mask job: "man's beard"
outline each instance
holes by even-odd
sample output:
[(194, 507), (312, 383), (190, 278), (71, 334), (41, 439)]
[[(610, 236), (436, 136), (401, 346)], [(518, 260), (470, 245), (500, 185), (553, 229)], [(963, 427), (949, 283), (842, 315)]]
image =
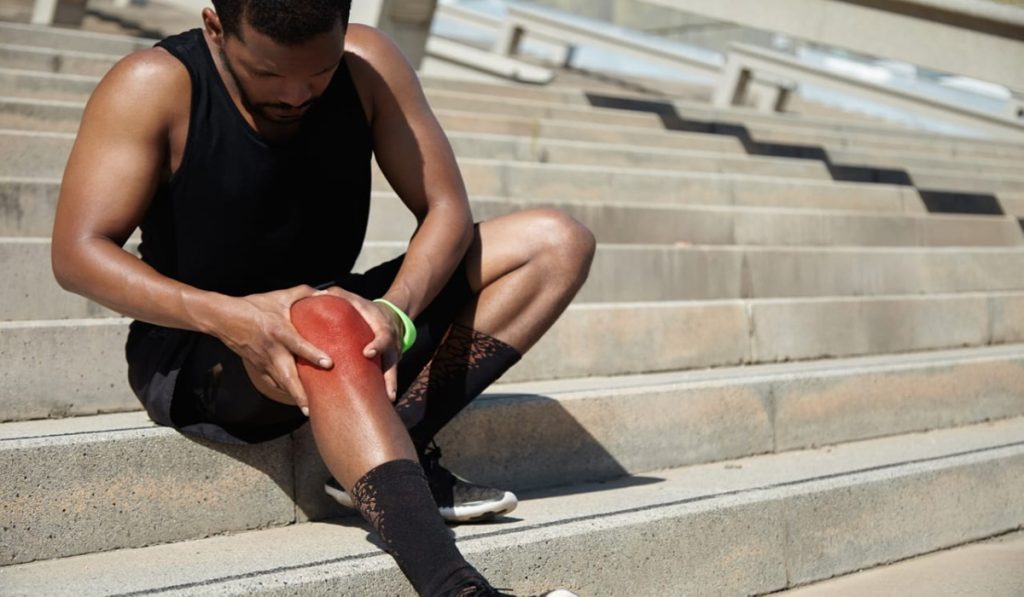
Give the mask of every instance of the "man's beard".
[(271, 114), (267, 109), (293, 110), (304, 109), (313, 104), (319, 97), (314, 97), (299, 106), (292, 106), (288, 104), (267, 102), (254, 102), (249, 94), (242, 84), (236, 72), (228, 59), (224, 49), (220, 47), (219, 52), (221, 60), (232, 79), (235, 87), (238, 91), (240, 99), (244, 107), (252, 114), (264, 120), (277, 123), (292, 122), (299, 119), (282, 119)]

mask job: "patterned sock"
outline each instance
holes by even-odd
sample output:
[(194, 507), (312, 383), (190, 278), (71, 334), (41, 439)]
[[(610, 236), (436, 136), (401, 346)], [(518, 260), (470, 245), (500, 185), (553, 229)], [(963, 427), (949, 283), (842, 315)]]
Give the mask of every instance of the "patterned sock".
[(464, 592), (467, 586), (486, 586), (486, 581), (463, 557), (458, 550), (451, 532), (441, 518), (420, 465), (412, 460), (393, 460), (380, 465), (369, 471), (354, 484), (351, 494), (360, 513), (377, 530), (388, 551), (396, 561), (419, 595), (430, 597), (448, 597)]
[(521, 359), (520, 353), (513, 347), (493, 337), (459, 324), (452, 324), (430, 361), (426, 364), (397, 402), (395, 408), (408, 429), (417, 449), (421, 453), (437, 433), (476, 397)]

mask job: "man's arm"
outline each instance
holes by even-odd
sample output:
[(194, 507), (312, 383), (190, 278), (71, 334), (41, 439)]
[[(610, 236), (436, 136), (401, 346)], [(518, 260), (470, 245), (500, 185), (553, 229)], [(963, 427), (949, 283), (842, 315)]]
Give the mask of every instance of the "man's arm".
[(304, 339), (292, 328), (288, 315), (291, 303), (314, 290), (303, 288), (239, 298), (203, 291), (164, 276), (121, 248), (143, 218), (159, 182), (169, 175), (171, 136), (186, 132), (191, 86), (185, 66), (161, 49), (149, 49), (130, 55), (118, 63), (100, 82), (87, 104), (63, 180), (53, 234), (52, 261), (54, 273), (61, 286), (133, 318), (163, 326), (204, 332), (218, 337), (303, 406), (306, 399), (295, 370), (293, 353), (315, 363), (328, 357)]
[(349, 27), (345, 49), (352, 54), (348, 62), (361, 92), (369, 91), (370, 119), (376, 158), (381, 170), (401, 199), (417, 218), (419, 226), (409, 246), (403, 265), (385, 297), (414, 317), (424, 309), (446, 283), (465, 254), (473, 238), (473, 223), (465, 187), (449, 142), (427, 102), (415, 73), (399, 50), (388, 37), (375, 29), (354, 24)]

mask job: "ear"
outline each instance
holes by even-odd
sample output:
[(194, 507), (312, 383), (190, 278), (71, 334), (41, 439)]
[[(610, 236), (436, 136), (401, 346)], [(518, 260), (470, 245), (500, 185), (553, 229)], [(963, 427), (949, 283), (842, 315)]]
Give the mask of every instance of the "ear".
[(207, 34), (218, 47), (223, 47), (225, 40), (224, 31), (218, 15), (212, 8), (207, 7), (203, 9), (201, 14), (205, 30)]

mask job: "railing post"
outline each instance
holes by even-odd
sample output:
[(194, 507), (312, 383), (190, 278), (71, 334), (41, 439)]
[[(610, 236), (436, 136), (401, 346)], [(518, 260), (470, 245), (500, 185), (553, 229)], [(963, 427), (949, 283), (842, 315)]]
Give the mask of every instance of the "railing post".
[(568, 69), (572, 67), (572, 63), (575, 57), (578, 48), (575, 44), (567, 43), (565, 49), (563, 57), (560, 63), (560, 67)]
[(86, 0), (36, 0), (33, 9), (31, 23), (37, 25), (61, 25), (80, 26), (84, 17)]
[(1024, 123), (1024, 96), (1016, 94), (1013, 94), (1007, 102), (1006, 110), (1006, 114), (1013, 120)]
[(57, 0), (35, 0), (31, 19), (31, 23), (37, 25), (52, 25), (57, 7)]
[(505, 21), (493, 47), (493, 51), (498, 54), (511, 57), (518, 53), (521, 41), (524, 31), (522, 27), (512, 21)]
[(426, 53), (426, 44), (429, 37), (433, 16), (436, 10), (437, 0), (362, 0), (353, 3), (351, 21), (377, 27), (389, 35), (395, 41), (414, 68), (419, 68)]
[(730, 54), (722, 71), (715, 89), (712, 101), (714, 106), (724, 108), (742, 104), (747, 95), (752, 76), (750, 70), (741, 66), (740, 62)]

